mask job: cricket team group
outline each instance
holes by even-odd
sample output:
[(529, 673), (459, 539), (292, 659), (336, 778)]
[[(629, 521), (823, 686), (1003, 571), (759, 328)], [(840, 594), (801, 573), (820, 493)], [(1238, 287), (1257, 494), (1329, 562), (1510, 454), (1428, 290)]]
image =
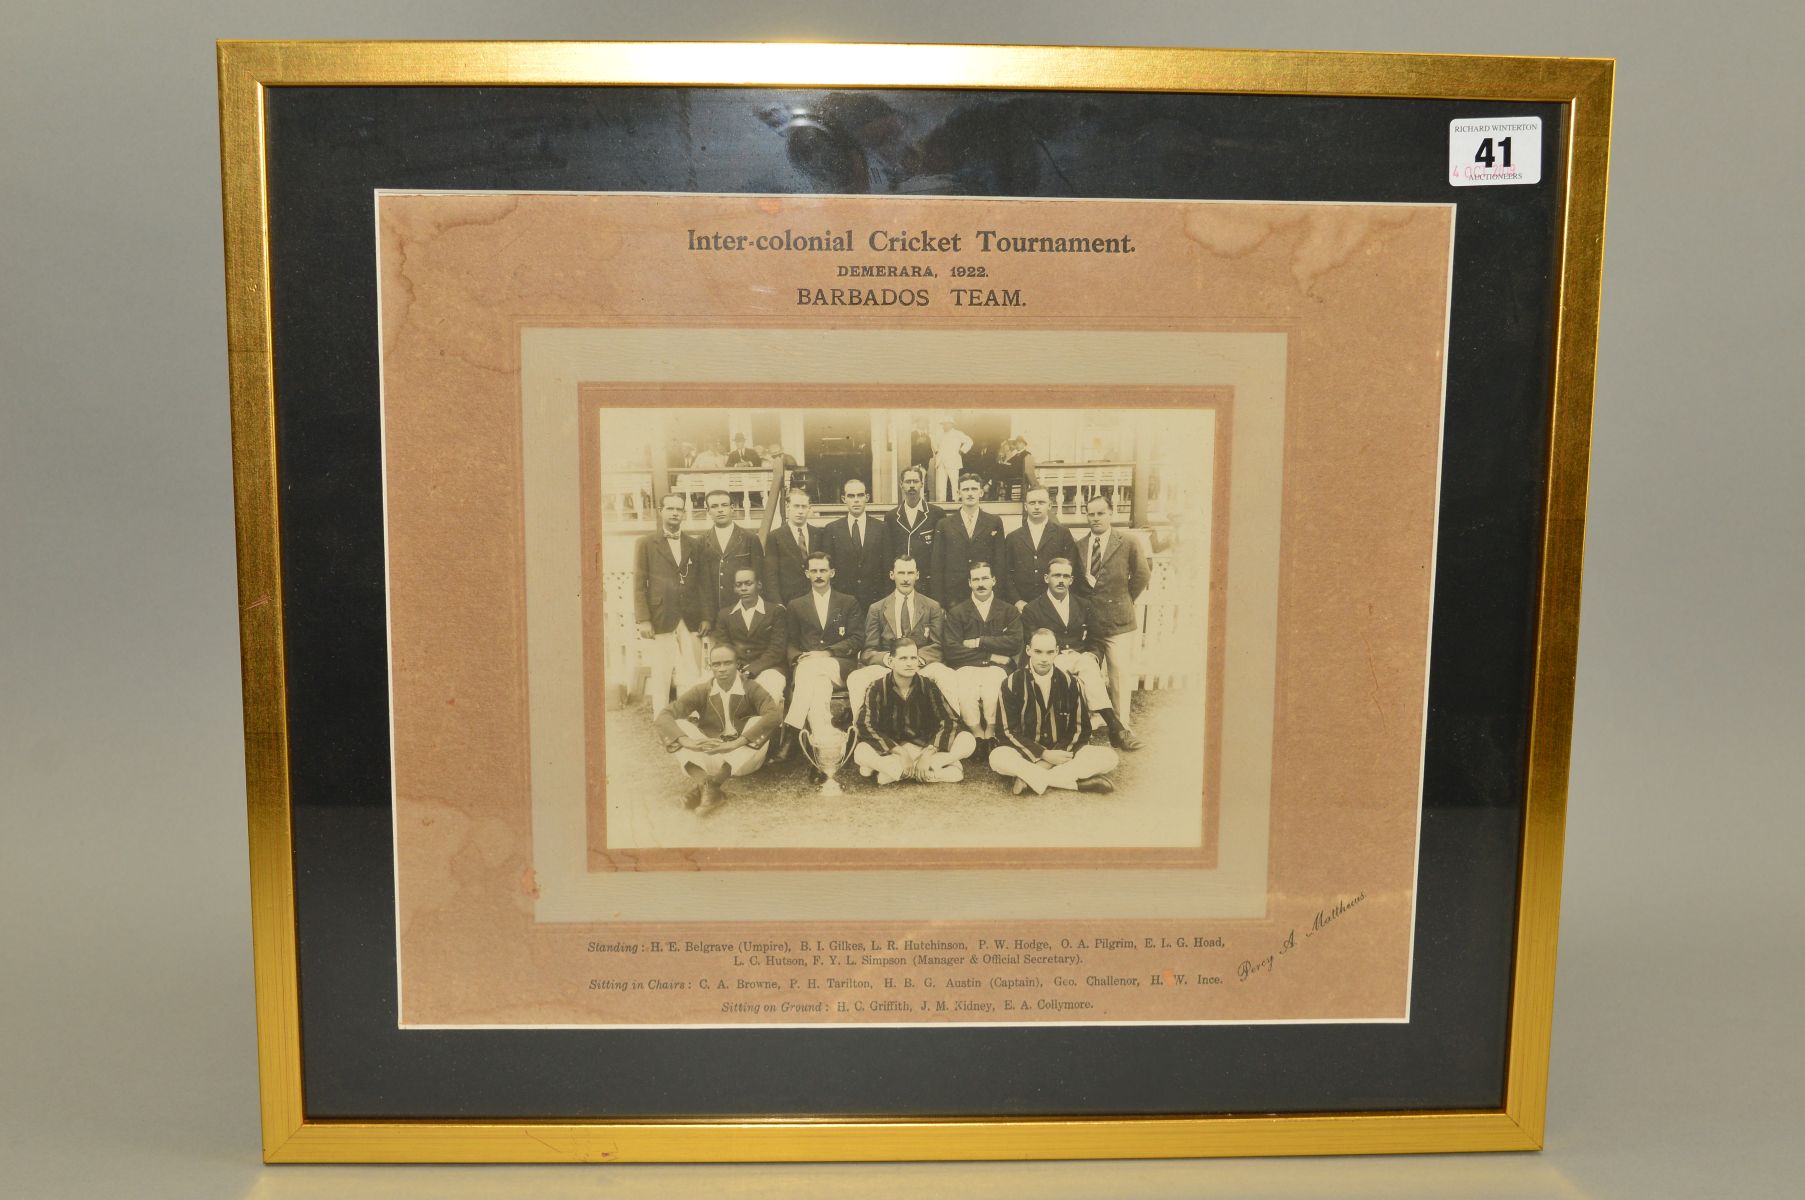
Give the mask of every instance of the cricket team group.
[[(1142, 746), (1131, 726), (1138, 627), (1135, 602), (1149, 585), (1150, 565), (1139, 542), (1114, 528), (1112, 503), (1101, 494), (1087, 504), (1088, 533), (1077, 539), (1053, 517), (1046, 489), (1026, 490), (1020, 527), (1006, 533), (999, 517), (981, 509), (982, 483), (973, 476), (958, 483), (958, 508), (948, 511), (926, 500), (924, 470), (911, 466), (899, 476), (900, 503), (886, 514), (868, 512), (869, 488), (856, 478), (843, 485), (845, 516), (822, 526), (810, 523), (811, 497), (800, 487), (787, 494), (784, 521), (764, 542), (736, 522), (734, 498), (723, 490), (706, 496), (710, 527), (697, 535), (683, 532), (689, 500), (673, 493), (662, 497), (658, 527), (634, 547), (635, 621), (648, 652), (655, 731), (690, 781), (685, 805), (706, 812), (723, 802), (726, 783), (806, 747), (812, 762), (838, 764), (848, 743), (859, 774), (877, 784), (959, 781), (966, 761), (984, 747), (989, 765), (1017, 794), (1060, 789), (1109, 793), (1119, 753)], [(834, 700), (841, 687), (847, 694), (837, 723)]]

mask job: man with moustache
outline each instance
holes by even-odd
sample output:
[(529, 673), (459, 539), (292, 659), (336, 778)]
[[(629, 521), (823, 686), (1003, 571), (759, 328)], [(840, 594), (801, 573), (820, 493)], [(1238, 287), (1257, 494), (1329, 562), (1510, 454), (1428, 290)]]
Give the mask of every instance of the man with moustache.
[(807, 572), (809, 590), (785, 606), (788, 613), (788, 650), (792, 666), (792, 694), (785, 724), (800, 732), (806, 725), (816, 735), (828, 735), (832, 725), (830, 702), (833, 692), (854, 669), (864, 634), (864, 616), (854, 598), (832, 588), (834, 573), (830, 556), (821, 548), (809, 553)]
[(634, 600), (636, 629), (642, 641), (648, 642), (648, 700), (655, 712), (664, 706), (674, 692), (691, 686), (702, 676), (702, 648), (699, 636), (705, 612), (698, 551), (692, 540), (681, 532), (688, 506), (685, 496), (667, 493), (660, 502), (660, 530), (640, 536), (634, 550)]
[(758, 683), (767, 693), (782, 698), (786, 684), (785, 670), (788, 665), (788, 614), (783, 606), (766, 603), (761, 594), (757, 573), (749, 565), (736, 571), (733, 587), (736, 599), (734, 604), (719, 611), (713, 623), (713, 644), (729, 646), (734, 649), (739, 668), (745, 677)]
[(976, 562), (969, 568), (969, 597), (948, 611), (946, 663), (955, 670), (961, 716), (967, 727), (980, 739), (993, 738), (997, 700), (1002, 684), (1024, 647), (1019, 612), (994, 594), (994, 574), (988, 562)]
[(935, 538), (933, 575), (940, 591), (936, 597), (949, 612), (970, 594), (968, 578), (971, 566), (979, 562), (995, 565), (1001, 561), (1004, 533), (1000, 519), (980, 508), (983, 484), (975, 475), (967, 475), (959, 484), (960, 509), (941, 519)]
[(1089, 711), (1105, 723), (1111, 744), (1119, 750), (1132, 751), (1140, 749), (1144, 743), (1124, 723), (1113, 706), (1101, 665), (1107, 648), (1105, 638), (1093, 616), (1089, 602), (1072, 594), (1074, 571), (1072, 559), (1057, 556), (1047, 565), (1044, 593), (1027, 604), (1022, 611), (1023, 628), (1051, 631), (1059, 646), (1053, 663), (1077, 681)]
[(1091, 499), (1086, 508), (1090, 531), (1078, 547), (1078, 572), (1073, 589), (1089, 603), (1091, 617), (1104, 644), (1104, 663), (1115, 711), (1126, 721), (1133, 719), (1131, 703), (1138, 678), (1137, 655), (1139, 627), (1135, 605), (1150, 583), (1151, 569), (1137, 539), (1112, 530), (1113, 504), (1101, 493)]
[(909, 466), (899, 474), (900, 504), (884, 518), (888, 552), (894, 557), (910, 557), (919, 565), (920, 571), (917, 587), (922, 594), (938, 597), (932, 574), (932, 550), (939, 521), (947, 514), (925, 498), (927, 472), (922, 466)]
[(1048, 565), (1056, 558), (1076, 559), (1076, 541), (1061, 523), (1050, 520), (1050, 494), (1045, 487), (1030, 486), (1023, 496), (1024, 520), (1020, 526), (1006, 535), (1003, 546), (999, 593), (1019, 610), (1046, 591), (1045, 575)]
[(691, 687), (658, 714), (653, 727), (693, 784), (685, 798), (686, 806), (708, 812), (725, 800), (723, 785), (730, 777), (749, 775), (763, 766), (768, 752), (770, 735), (778, 726), (781, 710), (777, 697), (741, 674), (734, 652), (726, 643), (718, 643), (709, 651), (708, 664), (712, 679)]
[(885, 786), (905, 779), (920, 782), (956, 782), (963, 779), (963, 761), (975, 751), (977, 743), (970, 732), (960, 729), (958, 717), (938, 688), (920, 679), (920, 650), (912, 639), (902, 637), (892, 649), (890, 669), (870, 684), (854, 724), (853, 760), (861, 774)]
[(906, 638), (915, 644), (921, 664), (918, 672), (941, 690), (950, 703), (957, 705), (958, 687), (956, 673), (943, 662), (946, 633), (944, 612), (934, 599), (920, 594), (917, 588), (918, 567), (914, 559), (902, 555), (894, 559), (890, 573), (894, 591), (867, 609), (862, 665), (847, 678), (848, 695), (855, 717), (872, 682), (889, 672), (896, 643)]
[(787, 495), (785, 508), (786, 522), (783, 527), (770, 534), (764, 549), (764, 594), (775, 602), (785, 604), (808, 591), (810, 586), (806, 568), (808, 556), (817, 546), (819, 531), (809, 524), (811, 499), (807, 491), (799, 487), (791, 490)]
[(1059, 641), (1050, 629), (1037, 629), (1027, 644), (1028, 665), (1011, 673), (1001, 688), (998, 706), (999, 743), (987, 757), (993, 771), (1012, 780), (1012, 791), (1018, 795), (1030, 787), (1039, 796), (1051, 788), (1100, 793), (1114, 792), (1114, 782), (1107, 775), (1120, 761), (1114, 750), (1089, 743), (1090, 724), (1082, 690), (1073, 677), (1055, 666)]
[(732, 497), (724, 489), (714, 489), (707, 494), (706, 501), (711, 527), (697, 539), (703, 579), (708, 589), (707, 612), (711, 623), (715, 614), (735, 603), (736, 595), (734, 581), (738, 571), (750, 568), (756, 575), (763, 572), (763, 551), (756, 536), (740, 527), (734, 519)]
[(887, 538), (884, 523), (865, 511), (870, 492), (863, 480), (852, 479), (843, 484), (842, 497), (847, 509), (846, 515), (821, 531), (821, 539), (834, 562), (836, 586), (858, 599), (862, 612), (889, 593), (891, 557), (886, 548)]

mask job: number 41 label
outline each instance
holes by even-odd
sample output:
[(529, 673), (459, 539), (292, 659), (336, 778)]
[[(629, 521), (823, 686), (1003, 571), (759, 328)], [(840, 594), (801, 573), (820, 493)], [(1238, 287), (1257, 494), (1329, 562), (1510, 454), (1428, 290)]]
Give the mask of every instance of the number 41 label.
[(1453, 186), (1489, 186), (1539, 183), (1541, 176), (1542, 150), (1542, 124), (1540, 117), (1465, 119), (1450, 122), (1449, 159), (1449, 183)]

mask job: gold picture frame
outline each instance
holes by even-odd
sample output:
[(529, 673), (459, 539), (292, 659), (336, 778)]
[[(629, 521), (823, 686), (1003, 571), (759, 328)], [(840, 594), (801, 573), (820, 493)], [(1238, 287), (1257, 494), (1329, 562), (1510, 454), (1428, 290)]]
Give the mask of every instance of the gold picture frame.
[[(232, 423), (263, 1149), (268, 1162), (599, 1162), (1094, 1158), (1534, 1150), (1543, 1144), (1614, 69), (1611, 60), (1387, 54), (1101, 48), (786, 44), (384, 43), (221, 42), (218, 54)], [(1539, 577), (1535, 582), (1533, 670), (1503, 1103), (1490, 1109), (1127, 1117), (811, 1118), (516, 1120), (309, 1118), (304, 1101), (287, 664), (274, 336), (267, 101), (272, 89), (322, 87), (516, 87), (873, 88), (1381, 97), (1549, 103), (1565, 112), (1556, 150), (1559, 213)]]

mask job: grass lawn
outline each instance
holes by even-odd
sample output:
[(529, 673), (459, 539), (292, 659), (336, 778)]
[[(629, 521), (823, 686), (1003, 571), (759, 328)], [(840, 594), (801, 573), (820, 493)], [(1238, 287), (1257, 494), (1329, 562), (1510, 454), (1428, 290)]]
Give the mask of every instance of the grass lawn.
[(981, 751), (965, 762), (966, 778), (959, 783), (876, 785), (849, 763), (837, 775), (845, 794), (830, 797), (808, 781), (808, 767), (801, 755), (726, 784), (727, 802), (704, 815), (683, 807), (689, 781), (655, 736), (643, 704), (607, 713), (608, 845), (613, 848), (758, 846), (762, 847), (1197, 846), (1202, 830), (1202, 711), (1197, 693), (1165, 690), (1136, 695), (1134, 725), (1147, 747), (1122, 758), (1112, 776), (1119, 790), (1109, 795), (1052, 790), (1043, 796), (1011, 794), (1008, 780), (991, 771)]

